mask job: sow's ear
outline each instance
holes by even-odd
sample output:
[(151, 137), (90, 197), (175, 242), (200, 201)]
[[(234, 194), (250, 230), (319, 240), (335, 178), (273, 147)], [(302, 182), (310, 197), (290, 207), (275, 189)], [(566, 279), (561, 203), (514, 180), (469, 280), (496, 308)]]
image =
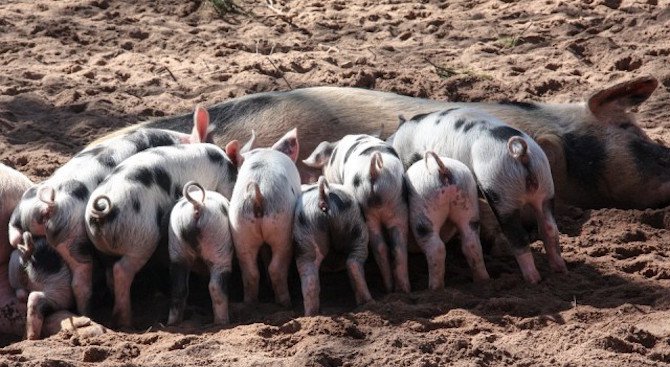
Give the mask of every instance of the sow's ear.
[(658, 85), (657, 79), (651, 76), (645, 76), (621, 83), (595, 93), (588, 100), (588, 105), (589, 109), (595, 116), (600, 118), (605, 117), (613, 113), (622, 113), (628, 109), (639, 105), (649, 98)]
[(291, 158), (295, 163), (299, 153), (299, 144), (297, 134), (297, 128), (294, 128), (283, 136), (283, 137), (272, 146), (272, 148), (281, 152), (285, 154)]

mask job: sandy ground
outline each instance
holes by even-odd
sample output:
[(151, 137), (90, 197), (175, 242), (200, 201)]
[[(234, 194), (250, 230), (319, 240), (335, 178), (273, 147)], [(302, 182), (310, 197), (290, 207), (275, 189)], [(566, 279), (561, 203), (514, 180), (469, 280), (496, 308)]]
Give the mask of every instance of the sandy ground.
[[(254, 15), (218, 15), (208, 1), (4, 0), (0, 12), (0, 160), (40, 181), (94, 138), (142, 119), (187, 112), (198, 102), (208, 105), (248, 93), (320, 85), (357, 86), (437, 99), (468, 101), (511, 99), (561, 102), (577, 101), (597, 89), (638, 75), (651, 74), (660, 80), (658, 91), (638, 110), (642, 127), (657, 141), (670, 144), (670, 5), (668, 1), (510, 1), (425, 1), (314, 0), (274, 1), (272, 10), (264, 1), (238, 1), (242, 8)], [(413, 294), (389, 295), (373, 292), (376, 303), (356, 309), (345, 274), (326, 274), (322, 291), (323, 317), (302, 318), (297, 279), (292, 273), (294, 308), (289, 310), (266, 302), (250, 308), (240, 305), (239, 276), (233, 291), (232, 326), (221, 329), (208, 326), (211, 315), (205, 289), (195, 289), (187, 316), (191, 320), (177, 329), (161, 326), (167, 316), (167, 298), (154, 287), (135, 288), (137, 332), (116, 332), (89, 339), (63, 333), (35, 343), (4, 338), (5, 347), (0, 350), (0, 365), (34, 366), (106, 365), (304, 365), (501, 366), (663, 366), (670, 363), (670, 208), (642, 211), (609, 209), (588, 211), (572, 208), (559, 215), (561, 239), (570, 274), (553, 276), (536, 243), (536, 261), (545, 280), (537, 286), (524, 284), (512, 257), (485, 258), (493, 280), (486, 284), (472, 284), (465, 261), (455, 248), (449, 253), (447, 288), (442, 292), (428, 293), (425, 262), (420, 255), (411, 259)], [(371, 289), (381, 289), (379, 275), (369, 266)], [(108, 321), (109, 299), (103, 297), (99, 319)]]

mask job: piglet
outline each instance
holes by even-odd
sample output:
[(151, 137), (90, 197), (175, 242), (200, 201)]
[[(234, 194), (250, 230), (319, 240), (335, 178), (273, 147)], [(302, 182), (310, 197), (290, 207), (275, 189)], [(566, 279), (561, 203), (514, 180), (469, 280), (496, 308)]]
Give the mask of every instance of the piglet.
[(348, 135), (335, 143), (321, 142), (303, 163), (314, 168), (322, 168), (325, 176), (331, 183), (343, 184), (349, 188), (363, 209), (369, 233), (371, 249), (380, 270), (386, 290), (390, 292), (394, 288), (388, 252), (390, 248), (394, 258), (394, 274), (396, 291), (409, 292), (410, 288), (407, 265), (407, 245), (408, 223), (406, 192), (403, 165), (394, 149), (384, 141), (369, 135)]
[[(230, 197), (237, 173), (237, 167), (223, 150), (213, 144), (203, 143), (199, 144), (160, 147), (149, 149), (124, 160), (93, 192), (86, 206), (85, 221), (87, 232), (96, 249), (104, 254), (121, 257), (112, 267), (115, 302), (113, 315), (120, 326), (127, 327), (131, 325), (130, 287), (135, 275), (150, 258), (162, 239), (167, 241), (167, 230), (170, 211), (181, 195), (184, 184), (196, 178), (203, 188), (216, 191), (225, 196)], [(232, 157), (236, 157), (239, 147), (236, 141), (226, 147)]]
[(335, 184), (329, 185), (325, 177), (321, 175), (317, 185), (305, 185), (296, 206), (293, 230), (294, 236), (294, 250), (296, 254), (296, 263), (300, 276), (306, 317), (314, 315), (319, 311), (319, 294), (320, 290), (319, 271), (323, 261), (331, 269), (340, 267), (344, 261), (354, 291), (357, 304), (362, 304), (372, 300), (364, 275), (364, 266), (368, 253), (368, 233), (362, 213), (355, 198), (344, 186)]
[(479, 215), (479, 205), (476, 182), (470, 170), (461, 162), (445, 157), (438, 157), (433, 151), (427, 151), (422, 160), (415, 163), (406, 171), (406, 176), (409, 198), (410, 227), (419, 246), (426, 255), (429, 271), (429, 289), (435, 290), (444, 288), (445, 260), (446, 252), (444, 243), (440, 237), (441, 232), (446, 233), (446, 241), (457, 231), (460, 235), (461, 247), (472, 271), (474, 280), (479, 281), (488, 280), (489, 276), (485, 267), (479, 235), (480, 220)]
[(230, 224), (236, 253), (242, 273), (245, 302), (255, 302), (258, 298), (259, 274), (257, 259), (260, 248), (264, 243), (270, 246), (272, 256), (268, 269), (276, 302), (286, 306), (290, 305), (287, 277), (292, 255), (292, 239), (293, 217), (297, 198), (300, 194), (300, 177), (295, 164), (299, 150), (297, 130), (293, 129), (287, 133), (270, 148), (257, 148), (243, 154), (243, 160), (230, 202)]
[[(192, 181), (183, 186), (183, 196), (174, 207), (170, 215), (169, 240), (170, 269), (172, 292), (172, 299), (168, 321), (168, 325), (173, 325), (182, 321), (188, 293), (188, 282), (191, 269), (197, 262), (204, 263), (209, 272), (209, 291), (212, 302), (215, 324), (225, 324), (229, 323), (228, 306), (228, 289), (232, 268), (233, 246), (228, 217), (229, 200), (218, 192), (205, 190), (200, 184)], [(193, 189), (199, 191), (199, 197), (193, 195)]]
[(55, 311), (68, 309), (73, 306), (73, 296), (70, 286), (71, 274), (68, 268), (60, 256), (47, 242), (45, 237), (37, 237), (34, 241), (31, 234), (26, 232), (19, 248), (12, 253), (9, 264), (9, 279), (11, 286), (17, 291), (17, 298), (23, 302), (27, 301), (27, 311), (26, 334), (28, 339), (36, 339), (40, 338), (45, 317)]
[(3, 311), (0, 317), (0, 333), (15, 334), (22, 335), (25, 330), (24, 320), (25, 312), (22, 306), (17, 300), (8, 279), (8, 267), (10, 256), (13, 250), (9, 242), (8, 225), (12, 213), (15, 207), (20, 200), (24, 192), (34, 185), (25, 175), (1, 163), (0, 164), (0, 307)]
[(152, 147), (167, 146), (205, 141), (210, 120), (206, 110), (200, 107), (194, 112), (194, 127), (191, 135), (168, 130), (154, 129), (140, 129), (127, 133), (121, 133), (106, 140), (101, 140), (77, 154), (64, 165), (55, 171), (51, 177), (39, 185), (26, 191), (13, 213), (10, 221), (9, 234), (12, 245), (16, 247), (20, 242), (24, 232), (47, 237), (48, 242), (56, 249), (73, 273), (72, 286), (79, 313), (86, 315), (90, 313), (89, 304), (92, 291), (93, 249), (87, 235), (83, 219), (85, 208), (91, 192), (126, 158)]

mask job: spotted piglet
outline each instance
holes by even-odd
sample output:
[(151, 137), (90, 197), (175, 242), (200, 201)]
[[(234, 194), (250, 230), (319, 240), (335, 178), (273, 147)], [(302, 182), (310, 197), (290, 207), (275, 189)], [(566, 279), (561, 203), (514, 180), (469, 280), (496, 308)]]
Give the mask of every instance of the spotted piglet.
[(9, 265), (9, 277), (10, 285), (16, 290), (17, 298), (23, 302), (27, 301), (26, 335), (28, 339), (40, 339), (44, 318), (54, 311), (61, 310), (66, 310), (73, 306), (73, 295), (70, 287), (71, 277), (70, 271), (59, 255), (47, 242), (45, 237), (38, 237), (33, 240), (32, 234), (25, 232), (21, 246), (11, 254)]
[(395, 291), (410, 292), (407, 264), (407, 244), (408, 224), (406, 191), (403, 166), (396, 152), (390, 145), (379, 139), (368, 135), (348, 135), (336, 142), (321, 142), (304, 162), (309, 167), (322, 168), (327, 181), (342, 184), (350, 189), (363, 209), (369, 233), (369, 240), (372, 251), (381, 273), (385, 287), (388, 292), (393, 291), (393, 281), (388, 252), (390, 248), (394, 258)]
[(257, 259), (261, 247), (264, 243), (270, 246), (272, 256), (268, 269), (276, 302), (286, 306), (290, 305), (287, 277), (292, 255), (292, 239), (293, 215), (297, 199), (300, 194), (300, 177), (295, 164), (299, 150), (297, 130), (292, 129), (270, 148), (257, 148), (243, 154), (243, 160), (230, 202), (230, 224), (236, 253), (242, 273), (245, 302), (256, 302), (258, 298), (259, 274)]
[(422, 160), (415, 163), (407, 170), (406, 176), (409, 198), (410, 225), (417, 243), (426, 255), (429, 269), (429, 289), (435, 290), (444, 288), (445, 260), (446, 252), (444, 243), (440, 237), (441, 232), (445, 234), (447, 240), (457, 231), (460, 235), (462, 250), (470, 266), (475, 282), (490, 279), (485, 267), (479, 235), (479, 203), (475, 180), (469, 169), (461, 162), (444, 157), (438, 157), (433, 151), (427, 151)]
[[(167, 324), (172, 325), (182, 321), (188, 293), (188, 284), (190, 272), (198, 262), (205, 266), (209, 272), (209, 291), (212, 302), (215, 324), (225, 324), (229, 323), (228, 306), (228, 289), (232, 268), (233, 246), (229, 225), (228, 216), (229, 201), (218, 192), (205, 190), (198, 182), (191, 181), (184, 185), (183, 196), (174, 207), (170, 215), (169, 242), (170, 269), (172, 292), (172, 300)], [(193, 195), (194, 191), (199, 191), (199, 195)]]
[(557, 272), (566, 272), (567, 268), (560, 253), (559, 234), (553, 214), (554, 187), (547, 157), (538, 144), (526, 134), (509, 126), (502, 121), (476, 108), (457, 107), (450, 109), (416, 116), (402, 124), (390, 139), (407, 168), (421, 159), (426, 151), (433, 151), (440, 155), (461, 161), (471, 169), (511, 245), (524, 277), (529, 283), (538, 283), (541, 279), (529, 247), (529, 236), (524, 226), (524, 218), (528, 214), (536, 220), (552, 269)]
[(368, 253), (368, 233), (362, 213), (354, 197), (344, 186), (335, 184), (330, 185), (322, 175), (316, 185), (305, 185), (296, 207), (293, 231), (294, 235), (294, 250), (296, 254), (296, 263), (300, 276), (306, 316), (315, 315), (319, 309), (319, 294), (320, 290), (319, 273), (322, 263), (329, 269), (336, 269), (345, 264), (354, 291), (357, 304), (362, 304), (372, 300), (364, 275), (364, 266)]
[[(121, 257), (112, 267), (115, 302), (113, 314), (119, 326), (130, 327), (131, 320), (130, 287), (135, 275), (150, 258), (162, 240), (167, 240), (167, 222), (170, 211), (181, 195), (183, 187), (187, 182), (197, 178), (203, 188), (215, 191), (225, 196), (231, 195), (237, 172), (237, 167), (225, 152), (214, 144), (199, 144), (152, 148), (126, 159), (93, 192), (86, 206), (85, 221), (89, 236), (98, 251), (106, 255)], [(239, 147), (236, 141), (231, 143), (225, 148), (231, 157), (235, 157)]]
[(102, 141), (83, 150), (56, 171), (50, 178), (38, 185), (27, 190), (13, 212), (9, 226), (10, 243), (15, 247), (20, 244), (23, 233), (28, 232), (34, 235), (46, 236), (50, 245), (56, 249), (73, 273), (72, 285), (79, 314), (88, 315), (90, 311), (89, 303), (92, 291), (93, 249), (88, 237), (83, 219), (87, 201), (92, 191), (126, 158), (152, 147), (168, 146), (206, 141), (209, 122), (207, 111), (203, 108), (196, 108), (194, 115), (194, 127), (191, 135), (168, 130), (156, 129), (140, 129)]

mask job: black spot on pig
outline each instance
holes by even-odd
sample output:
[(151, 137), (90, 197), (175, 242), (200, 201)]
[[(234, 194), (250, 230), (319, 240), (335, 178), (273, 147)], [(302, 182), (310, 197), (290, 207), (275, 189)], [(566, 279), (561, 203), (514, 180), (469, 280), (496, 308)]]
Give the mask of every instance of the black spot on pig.
[(470, 121), (464, 126), (463, 131), (467, 133), (469, 131), (477, 125), (481, 123), (481, 121)]
[(361, 184), (361, 175), (358, 173), (356, 173), (353, 178), (352, 181), (353, 186), (356, 188), (358, 188)]
[(511, 246), (516, 249), (521, 249), (529, 247), (530, 241), (529, 234), (525, 229), (522, 222), (519, 210), (516, 210), (510, 214), (500, 216), (500, 224), (503, 232), (509, 241)]
[(227, 180), (232, 183), (236, 182), (238, 173), (238, 169), (236, 165), (231, 162), (232, 161), (226, 160), (227, 164), (226, 175)]
[(328, 201), (332, 204), (341, 212), (346, 210), (350, 208), (353, 203), (352, 202), (352, 201), (347, 198), (343, 198), (336, 194), (336, 193), (332, 192), (328, 193)]
[(171, 297), (172, 301), (171, 305), (171, 309), (181, 309), (181, 304), (186, 300), (188, 293), (188, 281), (190, 273), (189, 267), (185, 264), (181, 262), (171, 262), (169, 267), (171, 290)]
[(141, 208), (141, 204), (139, 199), (137, 196), (133, 195), (131, 202), (133, 210), (137, 213), (139, 213)]
[(33, 186), (23, 193), (22, 199), (30, 199), (36, 197), (37, 190), (37, 186)]
[(430, 112), (428, 113), (423, 113), (415, 115), (414, 116), (410, 118), (409, 122), (417, 122), (423, 119), (428, 115), (434, 112)]
[(51, 303), (43, 299), (38, 302), (37, 309), (37, 311), (40, 315), (47, 316), (53, 313), (55, 310)]
[(416, 152), (415, 153), (414, 152), (410, 158), (409, 165), (410, 166), (419, 161), (422, 159), (422, 155), (420, 153)]
[(162, 228), (162, 225), (164, 220), (164, 216), (165, 214), (163, 208), (158, 207), (156, 210), (156, 223), (159, 228)]
[(260, 170), (265, 166), (265, 162), (261, 161), (255, 161), (251, 164), (250, 169), (255, 171)]
[(403, 175), (402, 182), (402, 199), (405, 204), (409, 203), (409, 189), (407, 181), (405, 177)]
[(88, 188), (82, 183), (78, 181), (74, 180), (69, 180), (64, 183), (60, 186), (59, 190), (64, 192), (69, 196), (73, 197), (81, 201), (87, 200), (90, 194)]
[(539, 109), (539, 106), (533, 103), (516, 101), (508, 100), (503, 100), (499, 102), (499, 104), (513, 106), (527, 111), (531, 111)]
[(330, 156), (328, 163), (329, 166), (332, 166), (333, 163), (335, 158), (337, 155), (337, 146), (336, 146), (333, 151), (331, 155)]
[(164, 168), (160, 167), (154, 167), (153, 172), (154, 178), (157, 183), (162, 190), (169, 195), (172, 184), (172, 180), (171, 180), (170, 176)]
[[(454, 108), (451, 108), (444, 110), (439, 113), (439, 116), (442, 117), (447, 115), (453, 111), (460, 109), (457, 107)], [(442, 120), (437, 119), (435, 120), (436, 124), (437, 124)]]
[(497, 126), (489, 130), (492, 137), (499, 141), (506, 142), (512, 137), (517, 136), (522, 136), (522, 133), (518, 130), (509, 126)]
[(469, 225), (473, 231), (478, 232), (480, 228), (480, 221), (476, 220), (478, 221), (473, 221), (469, 222)]
[(348, 242), (352, 243), (356, 240), (361, 237), (362, 233), (362, 228), (358, 225), (352, 225), (347, 237), (349, 240)]
[(72, 242), (69, 246), (69, 251), (72, 255), (75, 260), (80, 263), (89, 263), (93, 261), (94, 251), (94, 244), (88, 239), (81, 241), (76, 241)]
[(499, 194), (493, 190), (491, 189), (484, 189), (484, 195), (489, 204), (493, 206), (499, 204), (501, 199)]
[(35, 239), (35, 248), (31, 260), (33, 266), (39, 273), (52, 274), (58, 273), (63, 265), (62, 259), (58, 254), (47, 242), (43, 237)]
[(142, 184), (146, 187), (150, 187), (154, 182), (154, 177), (153, 173), (149, 168), (145, 167), (140, 167), (130, 172), (127, 177), (128, 180)]
[(307, 220), (304, 212), (301, 210), (298, 215), (298, 221), (301, 226), (304, 227), (307, 225)]
[(464, 118), (460, 118), (454, 123), (454, 127), (456, 130), (461, 129), (462, 126), (466, 123), (466, 119)]
[(175, 184), (172, 188), (172, 196), (175, 200), (179, 200), (181, 198), (182, 194), (182, 186), (178, 184)]
[(106, 221), (111, 222), (115, 221), (118, 216), (120, 212), (120, 209), (116, 206), (112, 206), (112, 208), (104, 219)]
[(127, 135), (126, 138), (129, 141), (135, 146), (135, 150), (138, 152), (148, 149), (150, 147), (147, 138), (142, 130), (141, 130), (133, 132)]
[(392, 147), (385, 145), (380, 145), (376, 146), (372, 146), (365, 149), (359, 153), (359, 155), (364, 156), (370, 155), (375, 152), (377, 152), (389, 154), (394, 156), (398, 159), (398, 155), (396, 151)]
[(415, 224), (415, 230), (418, 237), (424, 238), (432, 234), (432, 227), (433, 225), (429, 218), (428, 218), (423, 214), (418, 214), (417, 218), (417, 222)]
[(223, 165), (226, 160), (226, 158), (223, 153), (213, 147), (209, 146), (207, 146), (205, 150), (208, 158), (212, 163), (217, 163), (215, 164)]
[(10, 217), (10, 225), (17, 228), (22, 228), (21, 223), (20, 215), (18, 210), (14, 210)]
[(351, 145), (345, 154), (344, 159), (344, 163), (346, 163), (353, 152), (359, 145), (362, 142), (358, 141)]
[(191, 222), (186, 227), (182, 229), (181, 234), (182, 239), (192, 248), (195, 249), (199, 246), (199, 239), (201, 232), (196, 223)]
[(568, 177), (577, 180), (583, 187), (597, 190), (600, 179), (605, 168), (606, 160), (606, 152), (604, 144), (595, 136), (588, 133), (581, 134), (573, 133), (568, 133), (563, 136), (563, 146), (565, 155)]
[(376, 193), (377, 192), (373, 192), (368, 196), (367, 203), (367, 207), (371, 208), (374, 207), (378, 207), (382, 205), (383, 204), (383, 200), (380, 194)]
[(327, 146), (322, 153), (324, 156), (328, 156), (330, 157), (332, 155), (333, 151), (334, 148), (331, 146)]
[(303, 194), (306, 193), (316, 190), (318, 186), (314, 185), (312, 186), (311, 186), (303, 191)]
[(105, 176), (100, 175), (95, 177), (94, 182), (95, 182), (97, 186), (98, 185), (104, 181), (105, 177)]
[(96, 156), (96, 160), (102, 165), (109, 168), (116, 167), (117, 163), (112, 154), (108, 152), (104, 152)]
[(151, 147), (155, 147), (164, 146), (175, 145), (176, 141), (170, 134), (164, 131), (156, 130), (147, 131), (148, 142)]
[(644, 177), (648, 177), (652, 176), (662, 180), (666, 180), (670, 178), (670, 148), (669, 148), (637, 138), (629, 142), (629, 149), (633, 157), (635, 165), (639, 173)]

